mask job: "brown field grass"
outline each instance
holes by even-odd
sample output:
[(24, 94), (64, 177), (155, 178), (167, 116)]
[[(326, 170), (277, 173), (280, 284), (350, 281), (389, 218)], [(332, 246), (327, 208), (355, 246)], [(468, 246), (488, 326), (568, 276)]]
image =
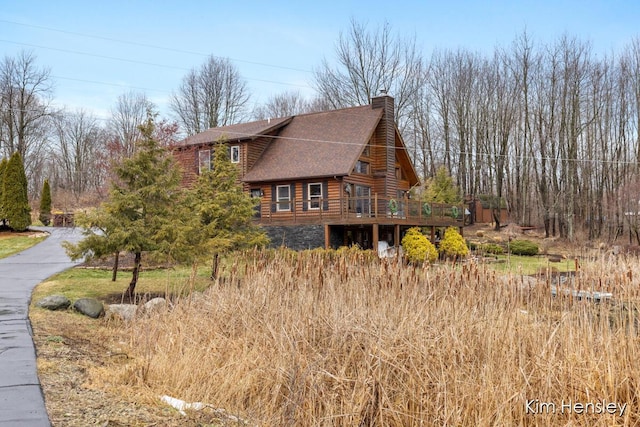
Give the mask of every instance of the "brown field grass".
[[(187, 401), (205, 402), (247, 420), (250, 425), (279, 426), (562, 425), (637, 425), (640, 421), (640, 363), (636, 302), (640, 288), (634, 269), (638, 260), (599, 260), (583, 265), (574, 285), (584, 289), (611, 290), (617, 301), (602, 303), (550, 297), (551, 278), (533, 290), (520, 288), (521, 280), (474, 264), (417, 268), (368, 260), (357, 254), (329, 257), (321, 253), (255, 252), (225, 268), (223, 278), (204, 292), (180, 299), (170, 310), (137, 320), (126, 328), (128, 359), (120, 365), (93, 368), (92, 383), (99, 388), (101, 381), (153, 403), (164, 393)], [(602, 402), (627, 405), (623, 415), (596, 413)], [(569, 402), (590, 405), (583, 414), (565, 407)]]

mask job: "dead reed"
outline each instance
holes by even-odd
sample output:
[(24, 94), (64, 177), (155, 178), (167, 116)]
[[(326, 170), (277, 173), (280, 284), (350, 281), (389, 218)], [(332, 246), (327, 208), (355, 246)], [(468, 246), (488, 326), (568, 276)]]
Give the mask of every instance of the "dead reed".
[[(171, 310), (133, 323), (130, 336), (136, 357), (121, 373), (126, 382), (144, 387), (153, 395), (168, 394), (185, 400), (206, 402), (236, 414), (255, 425), (280, 426), (575, 425), (635, 425), (640, 422), (638, 392), (640, 373), (636, 302), (640, 289), (634, 268), (638, 260), (598, 260), (583, 266), (570, 285), (614, 292), (616, 302), (598, 304), (566, 297), (551, 298), (549, 288), (555, 278), (548, 277), (531, 290), (518, 276), (504, 276), (476, 264), (419, 268), (373, 260), (358, 254), (331, 255), (314, 251), (298, 254), (287, 252), (253, 252), (239, 258), (222, 273), (223, 278), (203, 294), (195, 294), (178, 302)], [(619, 405), (613, 414), (605, 413), (602, 403)], [(584, 412), (576, 404), (587, 405)]]

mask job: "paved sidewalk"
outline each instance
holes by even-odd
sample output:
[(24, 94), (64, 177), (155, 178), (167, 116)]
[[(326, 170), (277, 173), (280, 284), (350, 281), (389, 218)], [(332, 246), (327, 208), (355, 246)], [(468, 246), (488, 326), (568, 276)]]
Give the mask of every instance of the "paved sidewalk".
[(0, 259), (0, 426), (38, 426), (51, 426), (46, 410), (43, 395), (37, 374), (35, 349), (31, 332), (31, 327), (28, 317), (28, 308), (32, 291), (35, 286), (52, 275), (77, 265), (67, 257), (60, 243), (66, 240), (76, 242), (82, 237), (80, 229), (66, 228), (34, 227), (52, 234), (40, 244), (8, 258)]

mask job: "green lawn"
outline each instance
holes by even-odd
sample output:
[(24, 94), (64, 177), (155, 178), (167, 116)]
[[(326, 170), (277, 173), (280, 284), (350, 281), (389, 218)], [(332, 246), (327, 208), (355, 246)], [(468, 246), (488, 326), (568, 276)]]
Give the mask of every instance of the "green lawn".
[(537, 273), (545, 269), (552, 269), (559, 272), (575, 271), (575, 261), (572, 259), (561, 260), (561, 262), (550, 262), (547, 256), (537, 256), (499, 255), (493, 257), (497, 260), (489, 265), (498, 271), (529, 275)]
[[(99, 299), (104, 299), (109, 296), (116, 297), (124, 294), (128, 287), (131, 277), (131, 271), (119, 271), (115, 282), (111, 281), (112, 271), (105, 269), (92, 269), (76, 267), (55, 275), (35, 288), (32, 298), (35, 301), (45, 296), (55, 294), (63, 294), (72, 301), (82, 297), (89, 297)], [(195, 280), (191, 280), (191, 267), (179, 267), (167, 269), (143, 270), (140, 274), (135, 293), (142, 295), (146, 294), (153, 295), (177, 295), (186, 294), (192, 290), (202, 291), (212, 283), (208, 278), (209, 272), (207, 268), (199, 268)]]
[(19, 234), (6, 232), (2, 232), (0, 235), (0, 258), (4, 258), (22, 251), (44, 240), (47, 237), (30, 237), (24, 234)]

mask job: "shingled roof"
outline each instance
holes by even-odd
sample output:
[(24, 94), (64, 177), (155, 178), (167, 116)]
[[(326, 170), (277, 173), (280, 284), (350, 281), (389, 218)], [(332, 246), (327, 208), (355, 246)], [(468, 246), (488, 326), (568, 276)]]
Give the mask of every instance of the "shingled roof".
[(291, 117), (285, 117), (283, 118), (271, 119), (237, 124), (209, 129), (200, 133), (191, 136), (185, 139), (180, 145), (183, 146), (207, 144), (221, 140), (230, 141), (240, 141), (255, 138), (262, 135), (268, 135), (285, 125), (291, 120)]
[(383, 114), (383, 109), (374, 109), (369, 105), (294, 116), (288, 124), (282, 128), (280, 132), (253, 167), (244, 177), (244, 181), (249, 182), (285, 180), (304, 178), (312, 178), (348, 175), (374, 132)]

